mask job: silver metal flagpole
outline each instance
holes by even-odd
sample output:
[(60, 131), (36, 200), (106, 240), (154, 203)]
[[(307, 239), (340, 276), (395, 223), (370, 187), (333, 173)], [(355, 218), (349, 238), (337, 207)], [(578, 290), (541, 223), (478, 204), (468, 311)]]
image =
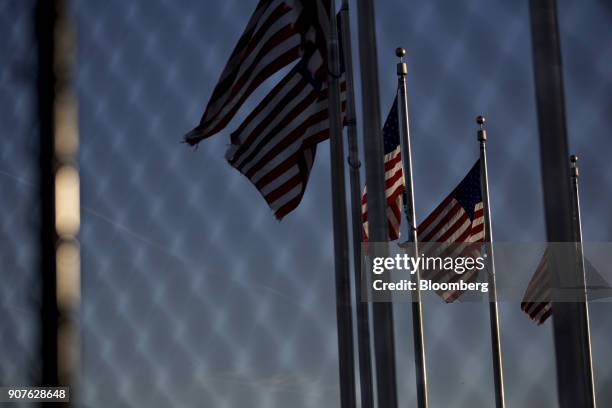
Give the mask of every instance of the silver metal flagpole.
[(343, 0), (340, 12), (342, 45), (347, 93), (346, 121), (348, 142), (351, 208), (353, 252), (355, 300), (356, 304), (357, 326), (357, 338), (361, 403), (361, 408), (373, 408), (373, 395), (372, 374), (370, 324), (368, 303), (361, 301), (362, 288), (361, 275), (361, 245), (363, 240), (362, 233), (361, 189), (360, 172), (360, 163), (358, 149), (354, 87), (349, 9), (348, 0)]
[[(388, 237), (384, 180), (384, 152), (381, 128), (381, 123), (375, 21), (373, 0), (361, 0), (357, 2), (358, 20), (358, 36), (360, 48), (361, 87), (362, 91), (363, 129), (364, 151), (366, 170), (369, 240), (373, 242), (388, 242)], [(374, 344), (376, 368), (376, 383), (378, 408), (397, 408), (397, 390), (395, 358), (394, 328), (392, 302), (374, 302), (372, 306), (373, 316)], [(385, 254), (375, 254), (380, 257)]]
[[(403, 59), (406, 53), (404, 48), (396, 48), (396, 54), (400, 59), (397, 66), (399, 101), (398, 111), (400, 127), (402, 132), (401, 145), (401, 154), (405, 186), (403, 197), (404, 212), (410, 232), (410, 239), (413, 244), (413, 256), (418, 256), (418, 244), (416, 218), (414, 202), (413, 171), (411, 153), (411, 145), (409, 125), (406, 78), (407, 72), (407, 66)], [(428, 404), (427, 377), (422, 309), (420, 290), (418, 284), (420, 280), (420, 272), (418, 268), (414, 276), (417, 283), (416, 289), (412, 293), (412, 313), (413, 335), (418, 407), (427, 408)]]
[(489, 244), (487, 250), (487, 265), (489, 288), (489, 309), (493, 364), (496, 408), (505, 408), (502, 356), (496, 288), (495, 267), (493, 241), (488, 182), (488, 173), (486, 149), (487, 134), (484, 128), (485, 118), (479, 115), (476, 120), (480, 127), (476, 134), (480, 145), (480, 158), (481, 182), (485, 227), (485, 242)]
[(584, 303), (584, 312), (586, 317), (584, 325), (582, 328), (588, 347), (588, 354), (584, 356), (587, 369), (588, 380), (592, 386), (591, 390), (593, 401), (593, 408), (596, 404), (594, 377), (592, 365), (591, 345), (590, 324), (589, 318), (588, 295), (586, 288), (587, 281), (586, 276), (582, 238), (581, 218), (579, 192), (578, 180), (579, 176), (579, 169), (577, 164), (578, 156), (570, 155), (570, 172), (572, 192), (572, 204), (575, 241), (578, 265), (578, 272), (581, 273), (584, 284), (584, 294), (580, 296)]
[[(575, 237), (571, 214), (571, 186), (567, 181), (570, 176), (567, 161), (569, 155), (565, 115), (560, 38), (558, 28), (556, 0), (530, 0), (530, 12), (533, 60), (540, 145), (541, 167), (547, 235), (548, 242), (573, 242)], [(590, 360), (591, 350), (588, 334), (588, 314), (585, 302), (555, 302), (555, 298), (552, 303), (559, 403), (561, 408), (595, 407), (595, 394)], [(555, 288), (584, 286), (584, 276), (577, 271), (570, 268), (554, 268), (555, 272), (552, 277)], [(574, 253), (560, 253), (552, 258), (553, 263), (575, 264)]]
[(344, 169), (344, 152), (342, 136), (341, 109), (341, 103), (339, 85), (340, 67), (336, 18), (335, 2), (331, 0), (329, 9), (330, 29), (328, 44), (328, 77), (330, 137), (331, 184), (334, 248), (337, 322), (339, 359), (340, 391), (341, 408), (352, 408), (356, 406), (352, 316), (347, 223)]

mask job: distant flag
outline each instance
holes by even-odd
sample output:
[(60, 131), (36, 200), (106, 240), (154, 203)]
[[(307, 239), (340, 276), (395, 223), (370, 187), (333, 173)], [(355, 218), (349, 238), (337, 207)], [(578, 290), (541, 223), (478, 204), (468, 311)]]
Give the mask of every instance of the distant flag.
[[(327, 86), (323, 80), (326, 74), (326, 61), (316, 49), (310, 57), (306, 57), (282, 79), (232, 135), (232, 143), (226, 154), (229, 163), (249, 179), (262, 195), (278, 219), (282, 218), (298, 206), (303, 196), (313, 163), (317, 144), (322, 141), (329, 138), (329, 123)], [(345, 111), (346, 83), (341, 81), (342, 110)]]
[(549, 260), (549, 253), (547, 249), (543, 255), (533, 276), (529, 283), (521, 303), (521, 309), (534, 321), (539, 325), (545, 322), (552, 313), (550, 298), (550, 291)]
[[(419, 250), (429, 256), (480, 256), (479, 248), (475, 247), (474, 243), (484, 242), (484, 213), (481, 189), (480, 166), (480, 160), (478, 160), (457, 187), (433, 211), (417, 228), (419, 244)], [(460, 280), (469, 281), (476, 280), (479, 270), (473, 269), (460, 274), (450, 271), (423, 271), (422, 276), (435, 282), (456, 282)], [(464, 292), (460, 291), (448, 290), (436, 292), (448, 303), (453, 302)]]
[[(399, 238), (401, 218), (402, 196), (404, 189), (404, 181), (402, 167), (398, 117), (397, 104), (397, 97), (396, 97), (383, 127), (384, 159), (385, 181), (385, 191), (387, 202), (387, 215), (389, 235), (389, 240), (395, 240)], [(367, 185), (362, 192), (362, 218), (364, 235), (364, 240), (368, 241), (368, 221), (367, 198)]]
[(327, 20), (328, 0), (260, 0), (226, 65), (207, 105), (199, 125), (185, 136), (185, 141), (192, 146), (224, 129), (248, 97), (269, 77), (287, 65), (301, 57), (307, 44), (313, 40), (320, 41), (319, 48), (325, 49), (322, 32), (328, 31), (329, 24)]
[[(550, 254), (548, 249), (546, 249), (528, 285), (521, 303), (521, 309), (534, 321), (539, 325), (543, 324), (552, 314), (550, 272)], [(608, 283), (586, 258), (584, 264), (587, 280), (587, 292), (590, 300), (594, 300), (599, 298), (612, 297), (612, 288)]]

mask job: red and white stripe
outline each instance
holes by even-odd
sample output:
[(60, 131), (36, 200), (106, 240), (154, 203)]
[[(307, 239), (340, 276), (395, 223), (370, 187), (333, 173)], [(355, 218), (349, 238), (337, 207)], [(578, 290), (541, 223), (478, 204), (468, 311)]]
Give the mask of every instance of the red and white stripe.
[[(402, 195), (404, 191), (404, 181), (401, 156), (401, 144), (397, 148), (384, 156), (385, 182), (385, 192), (387, 203), (387, 213), (389, 236), (389, 240), (395, 240), (399, 238), (401, 220), (402, 202)], [(362, 208), (362, 217), (364, 240), (368, 241), (368, 221), (367, 198), (367, 185), (362, 194), (361, 204)]]

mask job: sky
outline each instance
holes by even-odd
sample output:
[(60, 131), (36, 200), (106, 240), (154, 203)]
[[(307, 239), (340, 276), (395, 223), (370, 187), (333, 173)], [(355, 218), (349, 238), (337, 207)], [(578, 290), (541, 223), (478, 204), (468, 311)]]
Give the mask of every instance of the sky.
[[(224, 65), (255, 5), (255, 0), (97, 1), (79, 0), (72, 4), (77, 36), (77, 62), (73, 81), (79, 101), (82, 277), (80, 406), (318, 407), (339, 405), (329, 154), (327, 141), (319, 147), (309, 184), (300, 207), (279, 223), (250, 182), (225, 162), (224, 154), (232, 131), (281, 76), (274, 76), (251, 98), (227, 129), (193, 149), (179, 143), (183, 134), (197, 124)], [(417, 219), (421, 220), (450, 192), (478, 157), (475, 117), (482, 113), (487, 119), (492, 220), (495, 240), (510, 242), (543, 242), (545, 235), (528, 8), (527, 1), (382, 0), (375, 3), (382, 116), (386, 115), (396, 90), (395, 47), (406, 47)], [(0, 382), (26, 378), (36, 359), (28, 344), (34, 344), (36, 328), (19, 320), (33, 321), (35, 314), (27, 297), (36, 285), (36, 136), (35, 97), (31, 70), (35, 65), (31, 20), (31, 1), (11, 1), (0, 7), (2, 37), (14, 46), (1, 48), (0, 109), (7, 142), (0, 144), (1, 240), (6, 243), (0, 250), (8, 282), (15, 282), (0, 304), (12, 330), (0, 338), (0, 345), (15, 355), (0, 371)], [(612, 77), (610, 73), (612, 10), (607, 2), (558, 0), (570, 151), (579, 155), (584, 241), (612, 242), (612, 169), (608, 163), (612, 147)], [(482, 304), (427, 302), (424, 315), (431, 406), (488, 407), (494, 405), (487, 306)], [(500, 315), (508, 407), (556, 406), (557, 402), (551, 321), (537, 328), (521, 311), (517, 302), (501, 302)], [(597, 303), (591, 306), (592, 342), (599, 405), (612, 405), (611, 304)], [(400, 403), (409, 406), (416, 402), (410, 312), (406, 304), (395, 304), (396, 347)], [(351, 13), (355, 77), (359, 79), (356, 13)], [(358, 121), (362, 118), (360, 85), (356, 82)]]

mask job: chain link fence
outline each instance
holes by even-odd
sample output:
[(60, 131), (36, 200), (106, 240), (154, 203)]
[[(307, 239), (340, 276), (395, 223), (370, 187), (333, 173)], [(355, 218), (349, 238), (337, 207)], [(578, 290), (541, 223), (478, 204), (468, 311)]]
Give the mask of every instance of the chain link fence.
[(0, 332), (0, 349), (4, 357), (0, 367), (0, 384), (28, 384), (40, 376), (39, 349), (40, 292), (39, 277), (39, 213), (37, 181), (38, 175), (38, 139), (36, 85), (36, 41), (34, 33), (34, 1), (7, 1), (0, 3), (0, 36), (2, 43), (0, 54), (0, 114), (2, 126), (2, 140), (0, 151), (0, 261), (1, 284), (0, 289), (0, 314), (2, 322)]
[[(254, 6), (254, 1), (77, 1), (72, 3), (78, 48), (75, 83), (79, 101), (81, 197), (81, 363), (76, 407), (160, 407), (305, 407), (338, 406), (339, 400), (328, 150), (326, 142), (320, 150), (301, 206), (279, 224), (249, 182), (224, 161), (228, 134), (274, 81), (269, 81), (225, 132), (203, 143), (194, 151), (179, 143), (183, 134), (195, 125), (222, 69)], [(382, 1), (376, 4), (382, 109), (385, 115), (396, 87), (394, 48), (408, 48), (408, 91), (414, 154), (417, 217), (422, 220), (462, 177), (478, 156), (475, 115), (485, 114), (489, 136), (490, 176), (494, 235), (500, 241), (545, 241), (529, 23), (527, 1)], [(0, 105), (4, 135), (0, 150), (2, 285), (0, 289), (0, 310), (2, 314), (0, 384), (36, 383), (38, 377), (37, 160), (33, 0), (9, 0), (0, 4), (0, 33), (7, 46), (0, 49)], [(558, 0), (563, 50), (567, 116), (571, 150), (580, 156), (584, 240), (611, 241), (612, 169), (609, 165), (612, 93), (610, 26), (612, 11), (605, 1), (574, 2)], [(494, 405), (487, 308), (483, 304), (430, 305), (424, 308), (431, 406), (488, 407)], [(514, 303), (501, 303), (500, 314), (508, 407), (557, 406), (556, 379), (551, 323), (536, 327)], [(612, 331), (612, 306), (608, 303), (593, 303), (591, 309), (595, 377), (600, 407), (612, 404), (612, 368), (609, 341)], [(409, 305), (395, 305), (398, 379), (401, 405), (414, 405), (416, 398)]]

